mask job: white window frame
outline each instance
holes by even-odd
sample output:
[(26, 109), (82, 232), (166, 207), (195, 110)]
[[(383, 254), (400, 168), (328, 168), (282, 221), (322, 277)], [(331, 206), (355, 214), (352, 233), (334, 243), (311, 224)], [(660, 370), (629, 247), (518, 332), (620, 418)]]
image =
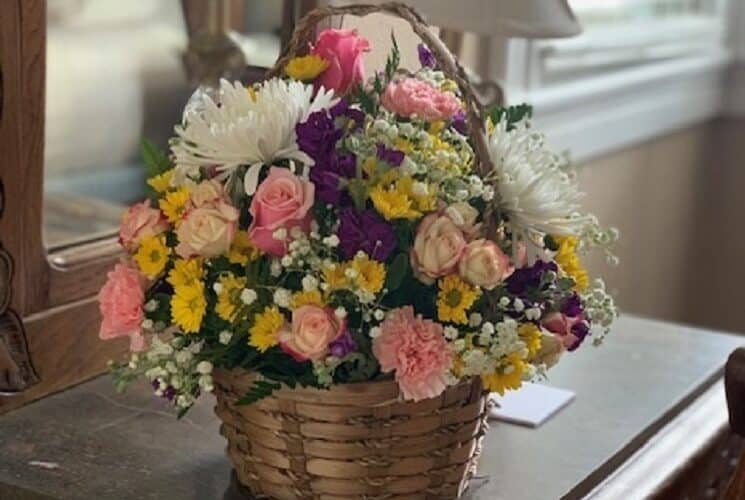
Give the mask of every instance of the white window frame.
[[(508, 62), (501, 77), (508, 104), (527, 102), (534, 106), (534, 121), (557, 148), (571, 150), (574, 161), (584, 161), (741, 108), (745, 113), (745, 70), (733, 63), (745, 61), (745, 7), (740, 0), (712, 0), (716, 15), (710, 19), (661, 20), (654, 33), (632, 25), (627, 26), (629, 36), (625, 38), (610, 31), (607, 37), (591, 32), (573, 39), (557, 40), (513, 40), (506, 42), (495, 41), (491, 53)], [(627, 63), (611, 68), (594, 65), (604, 57)], [(556, 78), (556, 68), (562, 64), (578, 77)], [(742, 73), (739, 80), (732, 75), (738, 71)]]

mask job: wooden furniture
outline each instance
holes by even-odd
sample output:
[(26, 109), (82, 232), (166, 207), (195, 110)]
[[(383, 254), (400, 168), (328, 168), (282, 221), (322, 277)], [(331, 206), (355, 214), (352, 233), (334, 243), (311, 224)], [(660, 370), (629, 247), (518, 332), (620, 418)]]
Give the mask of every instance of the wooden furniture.
[(98, 313), (95, 295), (118, 252), (114, 240), (93, 242), (72, 250), (67, 248), (48, 256), (42, 238), (42, 206), (46, 17), (46, 2), (42, 0), (3, 0), (0, 4), (0, 190), (2, 201), (0, 216), (0, 269), (0, 381), (0, 413), (103, 372), (106, 361), (125, 348), (126, 342), (102, 343), (97, 338)]
[[(725, 385), (729, 418), (729, 422), (732, 432), (741, 437), (745, 437), (745, 348), (739, 348), (732, 353), (728, 359), (725, 371)], [(739, 500), (745, 498), (745, 453), (739, 457), (737, 466), (722, 496), (722, 500)], [(737, 459), (736, 455), (732, 457), (733, 464)]]
[[(471, 500), (633, 499), (710, 499), (705, 490), (682, 490), (692, 479), (711, 484), (722, 482), (719, 465), (724, 451), (734, 454), (741, 444), (730, 435), (721, 374), (728, 354), (743, 343), (743, 338), (632, 317), (623, 316), (603, 347), (586, 346), (572, 354), (550, 373), (550, 384), (576, 391), (577, 399), (537, 430), (495, 422), (486, 438), (479, 470), (468, 496)], [(224, 454), (225, 441), (218, 433), (219, 422), (213, 413), (214, 398), (205, 398), (183, 419), (177, 422), (166, 402), (151, 396), (151, 388), (142, 383), (123, 395), (114, 394), (109, 377), (102, 377), (0, 417), (0, 498), (34, 500), (93, 498), (100, 499), (148, 498), (188, 500), (236, 499), (243, 498), (230, 480), (230, 466)]]

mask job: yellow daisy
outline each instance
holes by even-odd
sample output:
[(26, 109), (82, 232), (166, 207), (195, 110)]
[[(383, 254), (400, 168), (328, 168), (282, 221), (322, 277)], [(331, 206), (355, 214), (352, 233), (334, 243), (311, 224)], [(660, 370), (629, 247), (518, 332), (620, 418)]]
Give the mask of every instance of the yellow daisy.
[(183, 216), (189, 202), (190, 196), (190, 192), (189, 188), (185, 186), (177, 190), (168, 192), (160, 201), (159, 205), (161, 209), (171, 223), (178, 223)]
[(355, 278), (357, 286), (366, 291), (374, 294), (379, 292), (383, 287), (386, 276), (385, 266), (381, 263), (370, 259), (366, 254), (364, 257), (356, 258), (350, 263), (350, 267), (358, 272)]
[(252, 243), (246, 231), (238, 231), (236, 234), (228, 254), (228, 258), (231, 263), (244, 265), (249, 262), (256, 260), (261, 254), (261, 253)]
[(412, 204), (412, 199), (407, 196), (402, 190), (398, 189), (394, 186), (388, 187), (381, 185), (376, 185), (370, 192), (370, 197), (376, 209), (386, 220), (399, 219), (399, 218), (412, 219), (419, 217), (421, 213), (413, 209)]
[(166, 244), (164, 235), (145, 237), (140, 241), (140, 246), (134, 256), (134, 259), (142, 273), (150, 279), (155, 279), (164, 269), (168, 261), (171, 250)]
[(285, 322), (285, 319), (276, 306), (265, 308), (263, 312), (255, 314), (254, 319), (254, 324), (249, 330), (250, 335), (249, 340), (249, 345), (255, 347), (258, 351), (263, 352), (278, 344), (279, 331)]
[(425, 184), (427, 191), (425, 194), (418, 194), (414, 193), (414, 179), (410, 176), (403, 176), (397, 183), (397, 189), (405, 194), (413, 201), (412, 206), (421, 216), (424, 212), (429, 212), (435, 210), (437, 201), (434, 190), (431, 186)]
[(204, 285), (201, 281), (189, 286), (181, 286), (175, 287), (173, 296), (171, 300), (171, 314), (173, 322), (181, 328), (186, 333), (195, 333), (199, 331), (205, 312), (207, 303), (204, 292)]
[(298, 308), (304, 305), (308, 305), (325, 306), (321, 293), (317, 290), (313, 290), (311, 291), (307, 291), (299, 292), (295, 293), (292, 297), (291, 304), (291, 308), (294, 309)]
[(526, 364), (520, 357), (518, 353), (511, 353), (505, 359), (504, 366), (496, 372), (488, 375), (481, 376), (484, 387), (491, 392), (496, 392), (502, 395), (508, 390), (515, 390), (520, 388), (522, 384), (523, 376), (526, 370)]
[(191, 286), (203, 280), (205, 273), (202, 264), (202, 260), (198, 258), (191, 259), (177, 259), (174, 263), (173, 267), (168, 274), (167, 282), (175, 287), (180, 287)]
[(314, 79), (328, 67), (329, 62), (317, 55), (307, 55), (305, 56), (292, 58), (285, 67), (285, 74), (291, 78), (302, 81), (308, 81)]
[(147, 184), (154, 189), (157, 193), (163, 193), (169, 190), (173, 177), (174, 171), (171, 169), (160, 174), (156, 176), (152, 177), (147, 180)]
[(518, 332), (523, 342), (525, 342), (530, 357), (534, 356), (541, 348), (542, 333), (539, 327), (532, 323), (523, 323), (518, 328)]
[(329, 286), (329, 291), (341, 288), (349, 287), (349, 280), (345, 274), (349, 264), (343, 263), (336, 263), (333, 268), (331, 267), (325, 267), (323, 271), (323, 279)]
[(582, 264), (576, 252), (578, 241), (576, 237), (570, 236), (565, 237), (556, 237), (554, 238), (559, 245), (559, 249), (555, 256), (555, 260), (563, 272), (575, 281), (575, 289), (579, 291), (584, 291), (589, 285), (589, 277), (585, 268)]
[(444, 278), (439, 281), (439, 290), (437, 298), (437, 302), (438, 318), (442, 321), (460, 324), (468, 324), (467, 311), (473, 305), (480, 295), (480, 290), (468, 284), (456, 275), (451, 275)]
[(241, 292), (246, 286), (246, 277), (235, 277), (232, 273), (228, 273), (219, 277), (217, 282), (221, 285), (221, 289), (217, 296), (217, 302), (215, 307), (215, 311), (219, 317), (227, 321), (234, 321), (238, 309), (242, 304), (240, 296)]

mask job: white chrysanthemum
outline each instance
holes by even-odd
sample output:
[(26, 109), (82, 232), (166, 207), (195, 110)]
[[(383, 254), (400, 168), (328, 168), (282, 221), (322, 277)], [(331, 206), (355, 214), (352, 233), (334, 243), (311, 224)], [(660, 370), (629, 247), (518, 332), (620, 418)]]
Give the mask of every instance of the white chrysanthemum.
[(489, 136), (489, 152), (495, 168), (500, 210), (507, 215), (515, 230), (527, 232), (536, 231), (553, 235), (577, 235), (587, 222), (587, 218), (576, 213), (580, 206), (579, 201), (583, 195), (576, 183), (565, 170), (565, 161), (547, 148), (543, 135), (530, 129), (526, 120), (517, 123), (512, 130), (507, 130), (507, 120), (503, 119), (495, 125), (493, 132)]
[(247, 193), (253, 193), (261, 166), (280, 159), (295, 160), (311, 167), (313, 160), (298, 148), (295, 127), (298, 123), (305, 121), (312, 112), (331, 107), (339, 100), (330, 92), (322, 88), (314, 95), (313, 87), (297, 81), (289, 81), (275, 78), (263, 83), (252, 95), (239, 81), (232, 84), (223, 79), (220, 83), (220, 105), (205, 95), (198, 111), (191, 114), (183, 125), (177, 126), (175, 130), (180, 139), (172, 148), (176, 161), (177, 174), (182, 178), (192, 176), (202, 166), (216, 166), (225, 178), (230, 176), (239, 165), (251, 165), (245, 180)]

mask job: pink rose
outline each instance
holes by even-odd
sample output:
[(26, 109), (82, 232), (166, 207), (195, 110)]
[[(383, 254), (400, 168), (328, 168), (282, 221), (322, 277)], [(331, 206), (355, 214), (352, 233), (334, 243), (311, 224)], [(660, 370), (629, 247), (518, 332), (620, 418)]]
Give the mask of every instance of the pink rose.
[(588, 327), (583, 314), (574, 317), (563, 314), (559, 312), (552, 312), (545, 316), (541, 322), (542, 326), (554, 334), (561, 342), (566, 350), (573, 351), (578, 347), (588, 332)]
[(452, 364), (452, 354), (443, 334), (443, 327), (438, 323), (425, 319), (420, 315), (415, 316), (411, 305), (389, 311), (381, 326), (381, 334), (373, 340), (372, 348), (383, 372), (395, 371), (395, 378), (405, 399), (417, 401), (438, 396), (447, 388), (446, 375)]
[(168, 222), (160, 210), (151, 207), (150, 199), (145, 201), (131, 206), (124, 215), (122, 221), (119, 233), (119, 242), (128, 252), (134, 252), (142, 239), (160, 234), (168, 229)]
[(364, 78), (364, 71), (362, 53), (371, 51), (368, 40), (359, 36), (356, 30), (326, 29), (319, 34), (316, 43), (311, 52), (328, 62), (328, 66), (319, 76), (315, 82), (327, 89), (331, 89), (340, 94), (346, 93), (354, 84), (362, 82)]
[(107, 275), (107, 281), (99, 292), (99, 307), (103, 318), (99, 333), (100, 339), (110, 339), (123, 336), (130, 336), (130, 350), (135, 351), (142, 351), (145, 346), (145, 339), (140, 328), (144, 318), (143, 307), (144, 297), (143, 281), (138, 271), (127, 265), (119, 263)]
[(259, 186), (251, 202), (249, 211), (253, 217), (248, 233), (251, 240), (255, 246), (269, 254), (282, 257), (287, 251), (287, 240), (274, 239), (274, 233), (279, 229), (284, 228), (289, 233), (292, 228), (298, 227), (305, 232), (309, 231), (311, 219), (310, 209), (314, 202), (314, 185), (298, 177), (285, 168), (272, 167), (267, 177)]
[(389, 84), (384, 93), (381, 101), (383, 106), (390, 111), (404, 117), (410, 117), (414, 115), (424, 120), (431, 121), (450, 119), (461, 109), (461, 104), (455, 95), (448, 91), (441, 91), (424, 81), (413, 78), (407, 78)]
[(207, 257), (215, 257), (228, 251), (236, 234), (239, 215), (238, 210), (224, 200), (219, 200), (213, 204), (208, 204), (188, 211), (176, 231), (179, 243), (176, 248), (178, 255), (184, 258), (196, 256)]
[(411, 265), (415, 275), (423, 283), (430, 284), (434, 282), (436, 278), (444, 276), (453, 272), (465, 249), (466, 243), (463, 233), (448, 216), (433, 213), (424, 217), (418, 227), (413, 246), (410, 253)]
[(346, 322), (337, 318), (332, 308), (323, 308), (313, 305), (305, 305), (293, 310), (291, 326), (286, 325), (279, 331), (279, 340), (282, 350), (293, 357), (296, 361), (301, 362), (309, 360), (317, 360), (327, 355), (330, 343), (338, 338), (346, 329)]
[(494, 241), (479, 239), (468, 243), (458, 264), (458, 270), (461, 277), (466, 281), (476, 286), (491, 290), (505, 279), (511, 275), (514, 270), (509, 258)]

